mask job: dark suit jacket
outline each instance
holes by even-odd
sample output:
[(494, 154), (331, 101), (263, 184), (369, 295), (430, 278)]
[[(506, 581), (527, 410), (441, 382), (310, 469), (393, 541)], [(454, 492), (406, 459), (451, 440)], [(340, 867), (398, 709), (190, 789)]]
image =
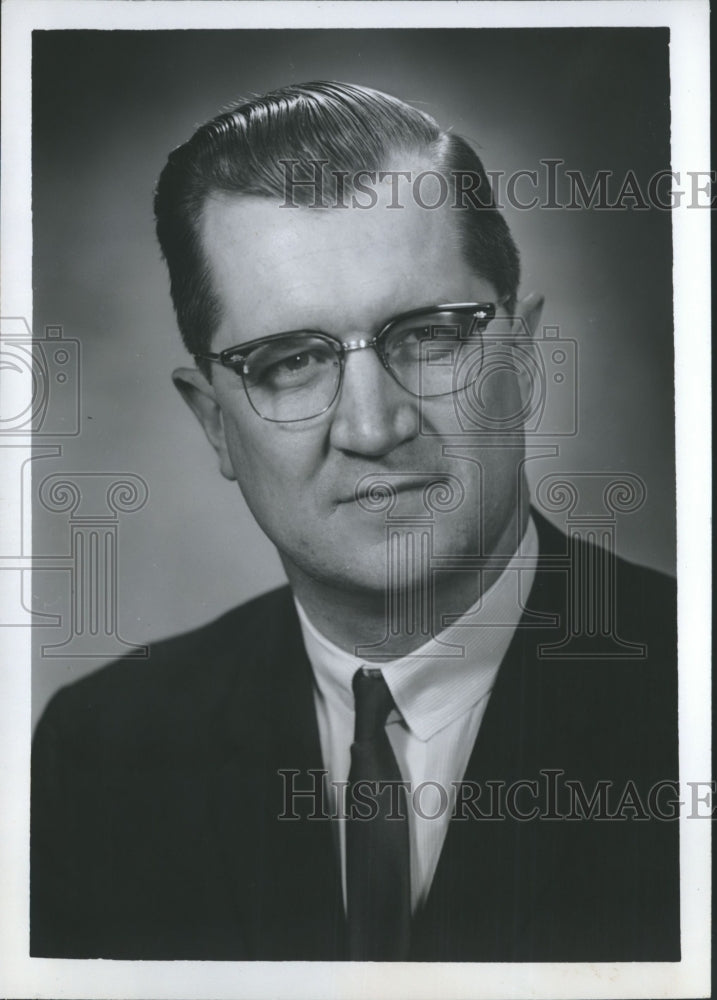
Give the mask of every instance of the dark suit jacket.
[[(285, 805), (281, 768), (307, 771), (323, 767), (312, 693), (312, 677), (290, 593), (286, 587), (251, 602), (206, 627), (155, 645), (149, 661), (120, 660), (58, 693), (48, 708), (36, 733), (33, 764), (31, 949), (33, 955), (141, 959), (344, 959), (345, 926), (332, 824), (326, 820), (277, 820)], [(610, 782), (609, 819), (485, 819), (469, 814), (452, 820), (427, 903), (414, 919), (411, 958), (438, 961), (607, 961), (679, 959), (678, 822), (640, 816), (655, 783), (678, 779), (675, 608), (673, 583), (658, 573), (616, 561), (617, 629), (622, 639), (647, 645), (647, 658), (548, 658), (538, 650), (565, 635), (569, 582), (564, 567), (567, 539), (537, 516), (542, 554), (524, 621), (542, 626), (518, 629), (501, 668), (465, 777), (475, 783), (538, 780), (543, 813), (570, 813), (564, 780), (581, 781), (589, 798), (601, 782)], [(542, 770), (562, 771), (559, 804), (546, 802)], [(515, 801), (522, 812), (534, 804), (531, 789), (522, 790)], [(581, 544), (576, 553), (586, 567), (597, 553)], [(669, 789), (652, 804), (668, 815)], [(477, 803), (484, 815), (492, 812), (483, 797)]]

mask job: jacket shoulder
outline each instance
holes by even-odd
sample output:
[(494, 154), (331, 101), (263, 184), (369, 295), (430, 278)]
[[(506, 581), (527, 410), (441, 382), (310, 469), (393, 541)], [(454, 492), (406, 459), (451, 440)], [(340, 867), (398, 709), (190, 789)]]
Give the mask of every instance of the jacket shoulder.
[(233, 692), (265, 662), (280, 656), (281, 639), (295, 614), (290, 589), (286, 586), (255, 598), (201, 627), (151, 644), (146, 658), (123, 657), (64, 687), (53, 696), (37, 727), (36, 744), (60, 735), (66, 748), (87, 748), (88, 740), (110, 744), (116, 740), (126, 749), (134, 736), (140, 743), (167, 741), (167, 730), (184, 731), (184, 740), (196, 725), (195, 719), (219, 713), (229, 693)]
[(570, 537), (533, 509), (532, 514), (538, 529), (540, 544), (540, 557), (545, 568), (550, 568), (550, 558), (564, 557), (565, 567), (561, 571), (572, 576), (571, 584), (575, 586), (575, 594), (586, 600), (591, 588), (597, 588), (594, 597), (604, 606), (607, 601), (613, 602), (613, 609), (629, 626), (631, 622), (643, 630), (647, 625), (649, 632), (666, 630), (674, 632), (676, 625), (676, 607), (677, 587), (676, 580), (670, 575), (619, 556), (600, 544), (598, 540), (577, 535)]

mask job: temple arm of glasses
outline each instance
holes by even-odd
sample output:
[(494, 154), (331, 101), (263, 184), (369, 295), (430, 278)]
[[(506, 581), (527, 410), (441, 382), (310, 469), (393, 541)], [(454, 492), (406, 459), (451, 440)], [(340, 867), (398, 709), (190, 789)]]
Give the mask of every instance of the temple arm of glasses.
[[(192, 355), (196, 361), (203, 360), (221, 364), (225, 364), (221, 354), (213, 353), (196, 353)], [(241, 355), (234, 355), (232, 358), (232, 364), (237, 363), (242, 363), (247, 359)]]

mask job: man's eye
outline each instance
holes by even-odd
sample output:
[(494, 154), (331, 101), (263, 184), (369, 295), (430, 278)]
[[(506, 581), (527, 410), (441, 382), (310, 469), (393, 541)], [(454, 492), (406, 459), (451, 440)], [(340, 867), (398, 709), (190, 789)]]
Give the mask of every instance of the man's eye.
[(277, 368), (283, 369), (289, 373), (298, 372), (320, 362), (316, 355), (308, 351), (294, 354), (276, 363)]
[(260, 383), (270, 388), (301, 385), (319, 376), (333, 358), (327, 356), (326, 351), (319, 349), (306, 349), (284, 354), (265, 357), (250, 367), (250, 376), (255, 383)]
[(421, 342), (429, 336), (429, 328), (425, 325), (418, 325), (401, 330), (396, 339), (396, 346), (408, 345)]
[(300, 352), (296, 352), (274, 361), (269, 365), (269, 369), (281, 374), (292, 374), (299, 373), (319, 364), (323, 361), (315, 352), (307, 350)]
[(415, 325), (417, 326), (407, 327), (395, 332), (386, 346), (389, 356), (394, 357), (405, 357), (417, 355), (420, 347), (429, 336), (429, 330), (427, 326), (423, 325)]

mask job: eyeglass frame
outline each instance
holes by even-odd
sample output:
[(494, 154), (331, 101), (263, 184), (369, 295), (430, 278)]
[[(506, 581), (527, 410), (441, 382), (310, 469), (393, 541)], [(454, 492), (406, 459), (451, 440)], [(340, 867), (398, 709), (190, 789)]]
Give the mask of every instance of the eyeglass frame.
[[(245, 393), (251, 407), (260, 419), (275, 423), (298, 423), (321, 416), (331, 408), (338, 397), (343, 384), (346, 355), (356, 351), (372, 348), (386, 371), (401, 388), (415, 398), (439, 398), (457, 393), (462, 389), (453, 389), (446, 392), (431, 394), (416, 393), (404, 386), (389, 364), (381, 349), (381, 344), (396, 324), (416, 316), (439, 312), (449, 312), (474, 313), (475, 324), (471, 327), (470, 336), (474, 333), (475, 326), (482, 325), (481, 333), (495, 317), (498, 307), (504, 300), (496, 302), (469, 302), (440, 304), (422, 307), (398, 314), (384, 323), (374, 337), (342, 341), (337, 337), (324, 331), (302, 328), (284, 331), (216, 352), (194, 353), (195, 362), (202, 360), (220, 364), (240, 375)], [(300, 334), (309, 334), (330, 344), (336, 351), (340, 369), (335, 392), (330, 401), (318, 412), (306, 417), (286, 419), (278, 419), (264, 416), (256, 407), (246, 384), (247, 371), (243, 368), (253, 351), (265, 345), (285, 337)]]

